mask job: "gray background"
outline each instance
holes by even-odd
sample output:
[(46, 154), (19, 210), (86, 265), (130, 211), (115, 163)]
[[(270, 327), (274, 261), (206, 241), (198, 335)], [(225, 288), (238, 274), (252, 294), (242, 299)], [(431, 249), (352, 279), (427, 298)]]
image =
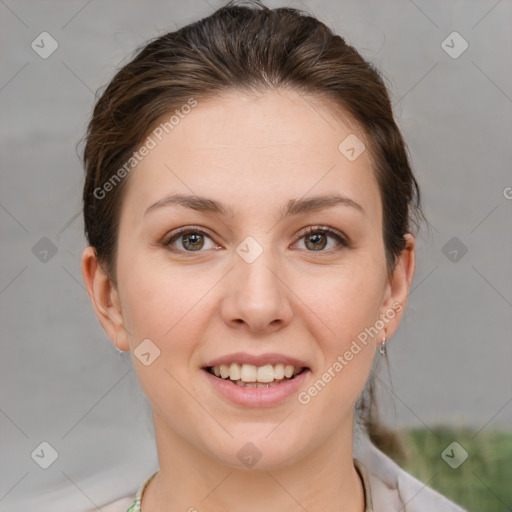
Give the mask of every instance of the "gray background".
[[(5, 1), (0, 2), (1, 66), (0, 85), (2, 163), (1, 167), (0, 218), (2, 244), (0, 283), (2, 342), (0, 402), (1, 455), (0, 460), (0, 511), (83, 511), (135, 491), (142, 480), (158, 467), (148, 403), (138, 385), (129, 354), (117, 354), (98, 323), (81, 281), (80, 258), (85, 242), (80, 214), (83, 172), (74, 146), (83, 135), (94, 101), (94, 91), (109, 81), (118, 65), (143, 41), (209, 14), (223, 2), (195, 0), (185, 3), (176, 1)], [(318, 1), (268, 2), (268, 6), (287, 5), (307, 9), (344, 36), (384, 72), (422, 190), (431, 231), (423, 229), (418, 240), (417, 269), (404, 321), (388, 346), (394, 392), (384, 371), (380, 379), (386, 421), (392, 426), (469, 426), (478, 431), (511, 427), (512, 237), (511, 223), (512, 203), (511, 143), (512, 123), (512, 30), (512, 3), (508, 1)], [(58, 459), (44, 471), (30, 455), (45, 440), (58, 452)], [(43, 30), (50, 33), (60, 46), (44, 60), (30, 46)], [(455, 30), (470, 44), (459, 58), (449, 56), (440, 44)], [(41, 238), (49, 238), (58, 252), (43, 254), (52, 246)], [(462, 47), (454, 40), (452, 52)]]

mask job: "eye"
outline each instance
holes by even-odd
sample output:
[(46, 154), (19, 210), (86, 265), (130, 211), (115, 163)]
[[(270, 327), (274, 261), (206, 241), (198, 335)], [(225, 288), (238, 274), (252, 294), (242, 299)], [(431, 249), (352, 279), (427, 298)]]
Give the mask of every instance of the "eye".
[[(199, 252), (203, 249), (210, 249), (218, 247), (218, 246), (214, 244), (212, 239), (202, 230), (193, 228), (182, 228), (173, 234), (162, 244), (173, 252)], [(211, 243), (210, 247), (205, 243), (205, 239), (208, 239)], [(178, 242), (178, 247), (174, 244)]]
[[(178, 230), (171, 234), (169, 238), (163, 242), (164, 246), (173, 252), (178, 252), (182, 253), (187, 252), (199, 252), (210, 249), (219, 248), (213, 241), (209, 235), (199, 228), (186, 227)], [(318, 226), (306, 228), (299, 240), (304, 240), (304, 245), (309, 252), (329, 252), (341, 248), (348, 248), (349, 244), (343, 236), (330, 228)], [(329, 247), (329, 238), (333, 241)], [(207, 241), (211, 242), (209, 247)]]
[[(318, 227), (308, 227), (299, 240), (304, 239), (304, 244), (307, 250), (314, 252), (328, 252), (336, 248), (336, 246), (343, 248), (349, 247), (348, 243), (342, 235), (331, 229), (317, 226)], [(325, 248), (329, 245), (328, 240), (330, 238), (336, 242), (324, 251)]]

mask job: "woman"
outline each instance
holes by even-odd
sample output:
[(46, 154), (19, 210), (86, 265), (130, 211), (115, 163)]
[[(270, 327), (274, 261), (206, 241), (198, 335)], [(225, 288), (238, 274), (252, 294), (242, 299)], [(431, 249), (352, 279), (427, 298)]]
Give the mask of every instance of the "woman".
[(258, 3), (247, 7), (230, 4), (209, 17), (153, 40), (118, 72), (97, 103), (88, 129), (85, 153), (84, 219), (89, 246), (83, 252), (82, 271), (96, 314), (117, 349), (130, 352), (141, 385), (151, 404), (160, 466), (133, 495), (102, 509), (159, 512), (204, 510), (413, 511), (452, 511), (463, 510), (400, 469), (367, 439), (376, 429), (373, 410), (359, 400), (371, 386), (371, 370), (376, 350), (385, 355), (385, 344), (400, 324), (415, 266), (412, 227), (421, 216), (419, 192), (384, 84), (376, 70), (338, 36), (314, 18), (293, 9), (269, 9)]

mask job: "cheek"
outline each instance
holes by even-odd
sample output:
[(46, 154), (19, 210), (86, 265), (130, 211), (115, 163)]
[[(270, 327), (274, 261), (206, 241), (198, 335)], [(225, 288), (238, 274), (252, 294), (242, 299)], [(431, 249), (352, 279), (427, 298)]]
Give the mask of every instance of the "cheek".
[(206, 272), (200, 272), (191, 267), (172, 268), (167, 264), (161, 264), (149, 258), (143, 259), (132, 258), (124, 267), (127, 271), (120, 278), (122, 282), (123, 316), (130, 336), (132, 349), (136, 347), (142, 340), (148, 338), (166, 355), (165, 351), (171, 348), (174, 360), (193, 352), (194, 345), (201, 337), (206, 320), (202, 314), (204, 301), (216, 282), (215, 277)]
[(333, 269), (327, 273), (303, 280), (302, 295), (306, 297), (304, 301), (318, 316), (323, 322), (326, 328), (326, 332), (330, 333), (334, 344), (339, 344), (341, 340), (345, 340), (358, 335), (361, 331), (375, 323), (379, 316), (383, 295), (385, 279), (383, 271), (369, 259), (370, 264), (365, 265), (361, 256), (358, 265), (347, 264)]
[(310, 386), (302, 391), (298, 398), (309, 418), (315, 417), (322, 418), (321, 432), (327, 433), (335, 429), (352, 410), (364, 387), (369, 375), (375, 355), (375, 344), (377, 332), (371, 329), (379, 318), (382, 289), (382, 277), (375, 269), (361, 268), (361, 272), (338, 272), (336, 277), (332, 277), (316, 288), (322, 292), (310, 297), (312, 304), (308, 304), (322, 321), (317, 323), (316, 342), (321, 349), (322, 359)]
[(323, 358), (319, 373), (329, 372), (323, 380), (334, 383), (328, 385), (337, 391), (327, 399), (337, 400), (338, 393), (356, 399), (365, 383), (373, 361), (375, 343), (381, 336), (378, 323), (384, 287), (384, 280), (378, 266), (372, 264), (366, 265), (362, 264), (356, 270), (354, 266), (334, 272), (329, 278), (315, 280), (317, 292), (308, 296), (307, 304), (320, 320), (317, 324), (317, 343), (321, 346)]
[[(124, 296), (123, 313), (129, 334), (133, 363), (140, 385), (155, 406), (162, 411), (169, 407), (171, 396), (176, 408), (186, 410), (186, 397), (179, 383), (188, 382), (190, 374), (197, 370), (197, 361), (194, 354), (206, 328), (207, 320), (203, 312), (201, 298), (205, 296), (209, 282), (208, 276), (192, 280), (181, 271), (175, 272), (150, 266), (141, 267), (134, 265), (130, 274), (124, 278)], [(146, 352), (149, 346), (150, 357), (155, 359), (146, 366), (143, 359), (139, 359), (141, 353)], [(141, 345), (144, 340), (147, 345)]]

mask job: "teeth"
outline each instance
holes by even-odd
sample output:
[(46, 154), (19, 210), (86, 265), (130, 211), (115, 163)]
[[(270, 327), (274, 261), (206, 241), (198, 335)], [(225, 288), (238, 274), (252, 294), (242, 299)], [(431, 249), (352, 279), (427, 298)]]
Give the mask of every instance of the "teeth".
[(290, 365), (286, 365), (284, 369), (284, 371), (285, 377), (290, 378), (293, 376), (294, 371), (294, 367)]
[(259, 367), (258, 366), (256, 378), (257, 382), (264, 383), (268, 383), (273, 381), (275, 377), (274, 373), (274, 369), (272, 365), (267, 365)]
[[(240, 379), (244, 382), (252, 382), (256, 381), (257, 377), (257, 367), (252, 365), (247, 364), (243, 364), (241, 368), (240, 377)], [(231, 379), (231, 374), (229, 379), (234, 380), (238, 380), (236, 379)]]
[(233, 363), (230, 365), (229, 378), (232, 380), (237, 380), (241, 379), (241, 366), (237, 363)]
[(280, 364), (273, 365), (269, 364), (258, 367), (250, 364), (244, 364), (232, 363), (229, 365), (224, 364), (210, 368), (210, 372), (216, 376), (225, 379), (229, 379), (243, 385), (242, 383), (251, 383), (250, 387), (263, 387), (257, 385), (257, 383), (266, 384), (273, 383), (273, 381), (280, 381), (284, 379), (289, 379), (301, 372), (303, 368)]
[(276, 381), (269, 383), (266, 384), (258, 382), (254, 382), (246, 383), (240, 380), (234, 381), (234, 383), (241, 387), (262, 388), (266, 388), (274, 386), (279, 385), (280, 381)]
[(226, 365), (220, 365), (220, 374), (223, 379), (225, 379), (229, 377), (230, 373), (229, 367)]
[(274, 366), (274, 373), (275, 379), (280, 379), (284, 378), (284, 365), (282, 364), (278, 364)]

